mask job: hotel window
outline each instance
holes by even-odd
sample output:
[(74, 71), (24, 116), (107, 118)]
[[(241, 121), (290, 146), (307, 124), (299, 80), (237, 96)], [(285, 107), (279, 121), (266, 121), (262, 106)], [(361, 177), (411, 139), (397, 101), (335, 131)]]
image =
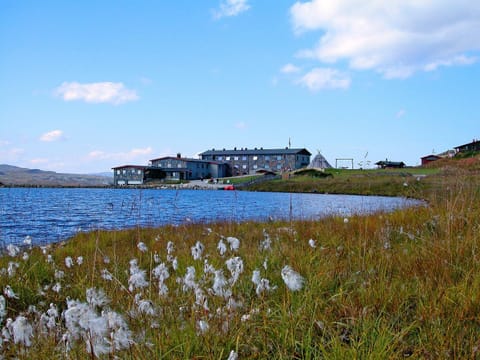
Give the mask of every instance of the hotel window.
[(269, 155), (265, 155), (265, 161), (269, 161), (270, 160), (270, 156)]
[(138, 169), (137, 172), (138, 175), (142, 175), (140, 174), (142, 173), (140, 169)]
[(278, 155), (277, 158), (277, 160), (282, 160), (282, 156), (280, 155)]
[(246, 161), (247, 160), (247, 156), (242, 156), (242, 161)]
[(265, 164), (265, 169), (269, 169), (270, 167), (270, 165), (269, 164)]
[(180, 163), (178, 163), (177, 166), (177, 168), (182, 168), (182, 164)]
[(119, 170), (116, 171), (117, 175), (120, 175), (121, 171)]
[(256, 161), (258, 160), (258, 156), (253, 156), (253, 160)]
[(227, 156), (226, 159), (226, 161), (230, 161), (231, 157), (230, 159), (230, 156)]
[(247, 166), (245, 165), (242, 166), (243, 169), (247, 169)]
[(126, 170), (124, 170), (122, 172), (124, 176), (126, 174)]
[(223, 157), (222, 156), (218, 156), (218, 160), (221, 160), (219, 161), (223, 160)]
[(253, 169), (257, 169), (259, 167), (256, 165), (257, 164), (253, 165)]
[(235, 161), (238, 161), (239, 159), (238, 155), (237, 157), (236, 155), (234, 158)]

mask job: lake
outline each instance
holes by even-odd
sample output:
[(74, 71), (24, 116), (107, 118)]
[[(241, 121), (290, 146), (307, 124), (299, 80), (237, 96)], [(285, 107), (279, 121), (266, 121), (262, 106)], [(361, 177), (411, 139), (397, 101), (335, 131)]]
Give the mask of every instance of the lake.
[(370, 196), (274, 193), (235, 191), (115, 189), (94, 189), (76, 188), (72, 189), (42, 188), (0, 188), (0, 242), (4, 245), (11, 243), (21, 243), (26, 236), (30, 236), (34, 244), (43, 244), (67, 239), (78, 232), (102, 229), (122, 229), (140, 226), (158, 226), (170, 224), (178, 225), (193, 222), (198, 223), (209, 223), (221, 221), (236, 222), (251, 220), (265, 221), (271, 219), (277, 220), (282, 219), (310, 220), (317, 219), (330, 215), (346, 216), (392, 210), (403, 207), (419, 205), (419, 201), (401, 198)]

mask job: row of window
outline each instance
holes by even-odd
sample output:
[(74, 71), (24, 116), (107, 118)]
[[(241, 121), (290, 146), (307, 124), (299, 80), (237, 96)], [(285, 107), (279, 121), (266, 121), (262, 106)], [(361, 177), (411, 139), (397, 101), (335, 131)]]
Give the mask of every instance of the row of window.
[[(130, 174), (136, 174), (140, 175), (142, 174), (142, 170), (138, 169), (129, 169), (128, 172)], [(117, 176), (118, 175), (122, 175), (120, 174), (126, 175), (127, 173), (127, 169), (119, 170), (118, 168), (116, 171)]]
[[(231, 157), (232, 156), (228, 156), (222, 157), (224, 156), (219, 156), (215, 157), (214, 155), (213, 159), (216, 160), (221, 161), (225, 159), (225, 161), (239, 161), (240, 159), (240, 157), (239, 156), (235, 156)], [(281, 155), (276, 155), (278, 156), (273, 156), (272, 158), (276, 158), (276, 160), (281, 160), (285, 157)], [(269, 161), (271, 158), (269, 155), (264, 155), (263, 157), (265, 161)], [(252, 160), (255, 161), (262, 157), (262, 156), (252, 156)], [(248, 156), (242, 156), (241, 159), (243, 161), (247, 161)]]

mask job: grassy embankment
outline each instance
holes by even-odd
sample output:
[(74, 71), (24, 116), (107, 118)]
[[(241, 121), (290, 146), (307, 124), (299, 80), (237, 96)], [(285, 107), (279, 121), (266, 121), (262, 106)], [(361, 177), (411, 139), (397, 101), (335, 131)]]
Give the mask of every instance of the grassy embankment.
[[(26, 359), (64, 358), (81, 359), (95, 358), (86, 349), (91, 349), (107, 358), (155, 359), (159, 358), (202, 359), (226, 359), (232, 350), (241, 358), (303, 359), (318, 358), (338, 359), (473, 358), (480, 356), (480, 241), (480, 198), (477, 172), (458, 168), (456, 172), (441, 170), (418, 181), (415, 177), (373, 175), (363, 178), (342, 173), (330, 179), (292, 179), (287, 183), (289, 192), (295, 184), (302, 191), (350, 192), (356, 185), (367, 193), (375, 191), (391, 195), (398, 193), (428, 199), (430, 206), (374, 215), (324, 219), (317, 222), (218, 224), (209, 226), (195, 225), (85, 234), (79, 235), (64, 244), (47, 249), (31, 249), (27, 260), (22, 260), (22, 254), (0, 258), (1, 267), (8, 268), (10, 262), (15, 271), (4, 270), (0, 278), (1, 289), (10, 284), (19, 299), (6, 298), (6, 314), (1, 324), (5, 325), (7, 316), (15, 320), (21, 314), (32, 328), (31, 344), (7, 342), (3, 343), (3, 355)], [(305, 279), (300, 291), (290, 291), (282, 279), (281, 271), (288, 264)], [(252, 282), (253, 270), (260, 270), (260, 277), (268, 280), (272, 289), (257, 292), (259, 286)], [(238, 256), (243, 262), (236, 281), (225, 262)], [(194, 260), (191, 249), (198, 241), (205, 246), (200, 259)], [(44, 316), (52, 302), (60, 316), (50, 316), (49, 327)], [(230, 249), (227, 236), (240, 239), (238, 251)], [(106, 295), (92, 294), (87, 305), (86, 291), (91, 288), (102, 289)], [(158, 280), (160, 262), (168, 269), (169, 277)], [(224, 255), (220, 256), (217, 246), (222, 238), (228, 249)], [(67, 309), (67, 298), (80, 300), (70, 304), (63, 320), (60, 314)], [(167, 244), (170, 240), (176, 248), (167, 253)], [(126, 322), (112, 321), (114, 312)], [(66, 266), (68, 256), (73, 259), (74, 265)], [(76, 261), (78, 256), (84, 257), (80, 266)], [(69, 340), (67, 353), (63, 337)], [(137, 258), (138, 266), (128, 263)]]

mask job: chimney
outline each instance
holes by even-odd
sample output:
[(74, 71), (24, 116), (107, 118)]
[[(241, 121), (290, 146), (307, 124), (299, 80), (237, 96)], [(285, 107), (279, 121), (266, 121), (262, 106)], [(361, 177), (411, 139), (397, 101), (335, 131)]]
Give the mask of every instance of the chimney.
[(181, 153), (177, 153), (177, 158), (180, 159), (181, 157)]

